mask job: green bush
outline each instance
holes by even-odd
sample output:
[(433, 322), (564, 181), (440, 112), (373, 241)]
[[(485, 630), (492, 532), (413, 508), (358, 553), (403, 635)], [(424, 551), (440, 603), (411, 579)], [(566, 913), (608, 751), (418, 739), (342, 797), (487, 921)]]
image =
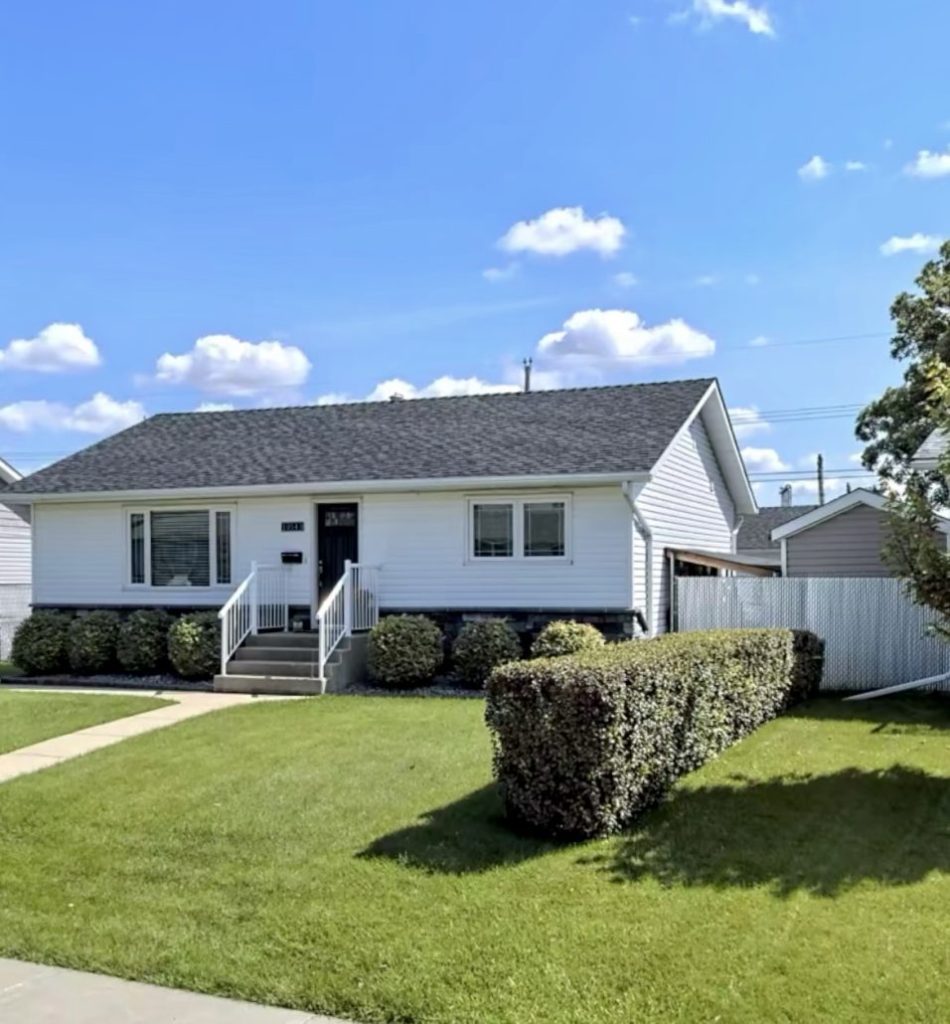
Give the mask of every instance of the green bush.
[(501, 785), (509, 817), (518, 825), (560, 839), (587, 837), (617, 832), (666, 793), (674, 781), (816, 690), (821, 678), (823, 644), (815, 636), (783, 629), (745, 629), (676, 634), (653, 640), (635, 640), (572, 656), (506, 665), (496, 670), (489, 679), (486, 719), (493, 736), (495, 774)]
[(455, 640), (452, 651), (453, 664), (458, 675), (465, 686), (474, 689), (482, 688), (494, 668), (521, 657), (521, 646), (517, 634), (504, 619), (483, 619), (465, 623)]
[(368, 668), (370, 676), (382, 686), (396, 689), (411, 688), (425, 685), (430, 682), (443, 662), (443, 635), (434, 621), (422, 615), (399, 615), (385, 617), (370, 631), (368, 645)]
[(145, 674), (156, 674), (165, 671), (168, 666), (168, 633), (173, 620), (167, 612), (159, 609), (143, 609), (132, 612), (119, 626), (117, 645), (117, 659), (122, 669), (130, 673)]
[(220, 665), (220, 624), (216, 612), (200, 612), (182, 616), (171, 625), (168, 635), (168, 657), (176, 673), (184, 678), (208, 678), (218, 672)]
[(82, 613), (72, 620), (68, 631), (67, 646), (70, 669), (77, 674), (86, 675), (109, 671), (116, 666), (116, 646), (119, 623), (119, 616), (113, 611), (93, 611), (88, 613)]
[(591, 624), (573, 621), (555, 621), (545, 625), (533, 642), (531, 652), (533, 658), (564, 656), (602, 647), (605, 641), (602, 633)]
[(42, 675), (62, 673), (68, 670), (67, 638), (71, 621), (69, 616), (55, 611), (39, 610), (34, 612), (19, 625), (14, 637), (11, 655), (14, 664), (27, 675)]

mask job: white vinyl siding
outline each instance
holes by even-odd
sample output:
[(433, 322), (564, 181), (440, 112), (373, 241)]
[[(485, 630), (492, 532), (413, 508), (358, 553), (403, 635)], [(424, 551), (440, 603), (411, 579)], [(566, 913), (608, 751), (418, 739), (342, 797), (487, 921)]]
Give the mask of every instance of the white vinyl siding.
[[(380, 566), (381, 605), (391, 609), (431, 608), (462, 609), (506, 608), (623, 610), (631, 608), (631, 548), (630, 511), (618, 485), (575, 489), (562, 495), (569, 509), (566, 519), (566, 557), (532, 557), (475, 560), (467, 557), (469, 503), (481, 496), (464, 491), (351, 496), (346, 500), (360, 500), (360, 561)], [(238, 499), (232, 503), (232, 586), (182, 589), (129, 585), (128, 514), (136, 507), (121, 503), (39, 503), (35, 509), (36, 549), (34, 599), (39, 604), (114, 605), (205, 605), (218, 608), (249, 572), (251, 564), (278, 565), (282, 551), (302, 551), (303, 563), (287, 567), (291, 604), (309, 605), (312, 601), (315, 557), (314, 508), (321, 495)], [(553, 492), (503, 494), (517, 502), (548, 502), (558, 497)], [(304, 532), (281, 532), (281, 522), (304, 522)], [(209, 508), (208, 503), (194, 503), (195, 508)], [(345, 500), (336, 495), (322, 500)]]
[(0, 505), (0, 584), (14, 583), (19, 584), (29, 584), (31, 579), (31, 529), (30, 524), (5, 505)]
[[(668, 569), (664, 552), (669, 546), (727, 553), (732, 550), (735, 508), (701, 416), (697, 416), (676, 441), (656, 470), (653, 480), (645, 487), (637, 501), (653, 532), (653, 604), (651, 622), (656, 632), (665, 632), (668, 601)], [(634, 553), (635, 597), (638, 607), (645, 607), (644, 542), (634, 530)]]

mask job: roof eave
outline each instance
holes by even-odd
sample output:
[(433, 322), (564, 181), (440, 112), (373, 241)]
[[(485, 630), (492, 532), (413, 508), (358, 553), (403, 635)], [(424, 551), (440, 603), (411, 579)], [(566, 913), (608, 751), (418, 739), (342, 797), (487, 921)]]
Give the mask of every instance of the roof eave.
[(176, 500), (228, 497), (261, 497), (272, 496), (437, 491), (441, 490), (532, 489), (572, 486), (596, 486), (650, 480), (650, 472), (627, 472), (471, 477), (416, 478), (384, 480), (321, 481), (280, 484), (238, 485), (203, 487), (21, 493), (15, 495), (17, 503), (28, 504), (41, 503)]

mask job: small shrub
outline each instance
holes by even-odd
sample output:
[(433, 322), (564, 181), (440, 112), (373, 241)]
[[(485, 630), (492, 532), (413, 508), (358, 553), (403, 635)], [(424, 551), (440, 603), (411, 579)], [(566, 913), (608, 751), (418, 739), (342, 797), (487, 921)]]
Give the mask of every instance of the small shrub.
[(521, 657), (521, 647), (517, 634), (504, 619), (484, 619), (465, 623), (454, 642), (452, 654), (454, 666), (463, 684), (469, 688), (476, 689), (483, 687), (493, 669)]
[(68, 633), (67, 647), (70, 670), (81, 675), (90, 675), (101, 672), (107, 672), (116, 665), (116, 644), (119, 625), (119, 616), (113, 611), (93, 611), (79, 615), (71, 621)]
[(603, 647), (605, 641), (602, 633), (591, 624), (573, 621), (554, 621), (545, 626), (534, 640), (531, 651), (533, 658), (565, 656)]
[(200, 612), (182, 616), (171, 625), (168, 635), (168, 655), (175, 672), (184, 678), (207, 678), (214, 675), (220, 668), (220, 624), (216, 612)]
[(165, 671), (168, 666), (168, 633), (173, 620), (167, 612), (159, 609), (143, 609), (132, 612), (119, 626), (117, 645), (117, 659), (122, 669), (130, 673), (155, 674)]
[(55, 611), (39, 610), (34, 612), (18, 626), (13, 642), (11, 655), (14, 664), (27, 675), (45, 675), (65, 672), (68, 668), (67, 639), (71, 620), (69, 616)]
[(791, 705), (816, 692), (821, 676), (823, 644), (815, 636), (784, 629), (740, 629), (668, 635), (659, 639), (630, 641), (571, 656), (504, 665), (491, 674), (485, 717), (493, 736), (495, 774), (500, 783), (509, 816), (521, 826), (558, 838), (579, 838), (618, 832), (665, 794), (677, 778), (699, 766)]
[(412, 688), (425, 685), (430, 682), (443, 662), (443, 635), (434, 621), (422, 615), (399, 615), (385, 617), (370, 631), (368, 645), (368, 670), (371, 677), (383, 686), (395, 689)]

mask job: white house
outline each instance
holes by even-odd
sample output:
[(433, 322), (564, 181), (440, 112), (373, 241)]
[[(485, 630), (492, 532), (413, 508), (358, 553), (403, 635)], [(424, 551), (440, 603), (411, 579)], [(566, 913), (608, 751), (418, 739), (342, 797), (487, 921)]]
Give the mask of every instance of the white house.
[[(8, 656), (13, 633), (19, 622), (29, 614), (31, 571), (31, 534), (29, 518), (29, 508), (18, 503), (10, 505), (0, 503), (0, 657), (4, 658)], [(0, 458), (0, 496), (12, 484), (21, 479), (21, 474), (4, 460)]]
[[(595, 621), (609, 632), (665, 631), (671, 565), (732, 566), (740, 517), (757, 512), (754, 498), (717, 381), (705, 379), (598, 388), (290, 408), (158, 415), (10, 486), (18, 501), (32, 505), (34, 606), (64, 608), (202, 607), (224, 610), (223, 667), (234, 686), (245, 675), (322, 677), (333, 648), (383, 613), (422, 610), (449, 626), (466, 615), (503, 614), (525, 629), (563, 615)], [(290, 673), (280, 648), (315, 648)], [(314, 626), (318, 632), (277, 639), (263, 630)]]

